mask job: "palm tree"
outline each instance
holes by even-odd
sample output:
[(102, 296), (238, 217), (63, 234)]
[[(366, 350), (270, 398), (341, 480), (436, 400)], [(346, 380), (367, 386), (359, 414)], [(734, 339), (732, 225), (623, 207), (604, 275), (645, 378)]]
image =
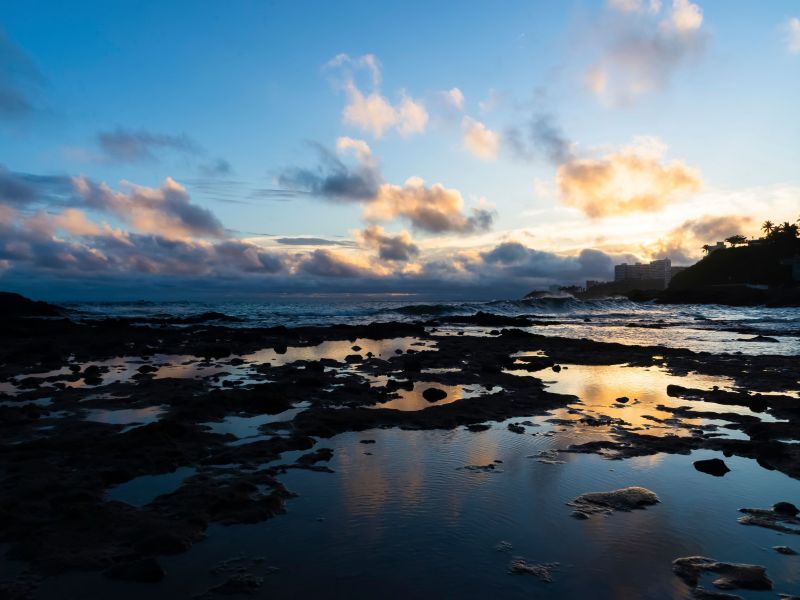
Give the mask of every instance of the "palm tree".
[(765, 233), (768, 238), (775, 229), (775, 227), (774, 223), (769, 220), (768, 220), (763, 223), (761, 228)]
[(706, 244), (702, 246), (702, 250), (703, 250), (705, 254), (708, 254), (711, 248), (711, 246), (707, 244)]

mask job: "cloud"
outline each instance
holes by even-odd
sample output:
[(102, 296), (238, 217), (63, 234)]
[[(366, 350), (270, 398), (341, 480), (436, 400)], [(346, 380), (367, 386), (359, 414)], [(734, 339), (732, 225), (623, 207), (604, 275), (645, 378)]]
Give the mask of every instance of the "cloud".
[(55, 214), (41, 212), (28, 217), (12, 209), (0, 210), (0, 260), (9, 261), (12, 269), (21, 273), (42, 272), (63, 276), (71, 274), (81, 278), (89, 277), (93, 274), (113, 274), (127, 276), (138, 272), (151, 275), (216, 276), (255, 274), (275, 274), (285, 270), (283, 259), (267, 252), (254, 244), (239, 240), (223, 240), (215, 243), (189, 239), (171, 239), (156, 235), (146, 235), (114, 229), (105, 224), (92, 223), (82, 211), (70, 208)]
[(191, 203), (187, 190), (171, 178), (167, 178), (158, 189), (123, 182), (126, 192), (113, 191), (106, 183), (97, 183), (82, 177), (74, 178), (75, 191), (85, 207), (113, 215), (130, 225), (140, 232), (155, 234), (169, 238), (207, 237), (216, 238), (226, 237), (226, 233), (221, 223), (213, 213), (207, 209)]
[(677, 160), (666, 162), (662, 160), (667, 147), (653, 138), (637, 138), (633, 145), (597, 158), (572, 159), (557, 168), (556, 181), (562, 203), (577, 208), (590, 217), (597, 218), (633, 212), (654, 212), (688, 194), (699, 191), (702, 186), (701, 174)]
[(277, 180), (281, 190), (269, 190), (276, 195), (298, 193), (335, 201), (367, 201), (375, 197), (382, 180), (373, 161), (369, 146), (363, 141), (350, 138), (339, 138), (337, 148), (340, 153), (355, 151), (359, 161), (357, 167), (348, 166), (341, 159), (321, 145), (314, 144), (320, 159), (320, 164), (316, 169), (298, 168), (289, 168), (279, 174)]
[(358, 163), (356, 167), (348, 166), (338, 156), (316, 144), (322, 162), (316, 169), (292, 168), (283, 171), (277, 178), (280, 189), (264, 191), (269, 195), (276, 197), (292, 197), (299, 194), (312, 196), (331, 201), (358, 202), (364, 206), (364, 218), (371, 223), (401, 219), (407, 219), (415, 229), (431, 233), (453, 232), (458, 233), (470, 233), (488, 230), (492, 224), (495, 213), (485, 208), (474, 208), (469, 216), (464, 213), (464, 202), (459, 190), (445, 188), (441, 183), (426, 187), (419, 177), (410, 177), (403, 186), (384, 183), (367, 142), (347, 137), (337, 139), (337, 150), (340, 155), (349, 152), (355, 153)]
[(30, 57), (20, 48), (11, 41), (4, 32), (0, 30), (0, 119), (15, 119), (30, 114), (36, 110), (34, 98), (40, 91), (46, 80)]
[(193, 155), (203, 154), (203, 150), (194, 140), (184, 135), (175, 135), (157, 134), (141, 130), (135, 131), (118, 128), (116, 130), (97, 133), (97, 142), (106, 159), (121, 163), (137, 163), (156, 160), (156, 152), (163, 150), (170, 150)]
[(463, 110), (465, 98), (461, 90), (458, 87), (454, 87), (449, 90), (440, 93), (445, 102), (453, 109), (459, 111)]
[(800, 54), (800, 18), (796, 17), (792, 17), (787, 22), (785, 26), (786, 36), (786, 45), (789, 52), (793, 54)]
[(349, 246), (353, 243), (346, 241), (329, 240), (325, 238), (311, 237), (281, 237), (274, 240), (277, 243), (282, 245), (297, 246)]
[(696, 219), (687, 220), (653, 244), (645, 246), (644, 250), (651, 256), (669, 256), (675, 263), (690, 264), (703, 256), (702, 245), (712, 245), (733, 235), (745, 233), (749, 230), (753, 229), (754, 221), (752, 217), (744, 215), (706, 215)]
[(649, 0), (649, 2), (645, 2), (644, 0), (608, 0), (607, 3), (610, 8), (622, 12), (641, 13), (648, 12), (656, 14), (661, 10), (661, 0)]
[(362, 231), (355, 231), (357, 242), (368, 249), (378, 250), (378, 255), (381, 260), (405, 262), (409, 261), (419, 255), (419, 250), (418, 245), (414, 244), (408, 232), (404, 231), (394, 236), (388, 235), (381, 226), (371, 225), (366, 228)]
[(552, 115), (544, 114), (538, 114), (522, 127), (511, 127), (506, 132), (504, 140), (505, 145), (515, 157), (524, 160), (532, 160), (541, 156), (555, 164), (562, 164), (572, 159), (574, 154), (574, 146), (566, 137)]
[(495, 276), (546, 279), (577, 282), (587, 278), (608, 279), (613, 272), (613, 258), (598, 250), (584, 249), (576, 256), (563, 256), (548, 252), (531, 249), (518, 242), (505, 242), (480, 255), (483, 263), (493, 269)]
[(483, 160), (494, 160), (497, 156), (500, 142), (500, 138), (498, 134), (489, 129), (482, 123), (467, 116), (462, 121), (464, 147), (470, 151), (474, 156)]
[(703, 55), (708, 37), (702, 28), (703, 14), (699, 6), (687, 0), (672, 0), (670, 7), (662, 15), (660, 3), (649, 3), (646, 10), (643, 3), (630, 0), (620, 0), (609, 3), (610, 7), (621, 13), (613, 22), (601, 30), (600, 47), (594, 52), (600, 57), (588, 66), (584, 74), (584, 81), (589, 90), (605, 103), (614, 106), (630, 104), (642, 96), (666, 87), (676, 71), (683, 66), (695, 62)]
[(222, 177), (230, 175), (233, 171), (232, 165), (226, 160), (222, 158), (217, 158), (207, 163), (200, 165), (199, 169), (202, 176), (211, 178)]
[(375, 198), (364, 206), (364, 216), (369, 222), (393, 220), (399, 218), (407, 219), (415, 229), (432, 233), (454, 232), (465, 233), (484, 231), (490, 228), (493, 221), (493, 213), (486, 209), (478, 208), (473, 210), (470, 216), (465, 215), (463, 198), (458, 190), (445, 188), (442, 184), (425, 185), (423, 180), (417, 177), (411, 177), (401, 186), (390, 184), (381, 185)]
[(500, 97), (496, 90), (492, 88), (489, 90), (487, 98), (485, 100), (479, 101), (478, 105), (481, 113), (486, 114), (494, 111), (497, 107), (500, 101)]
[[(326, 64), (326, 68), (342, 69), (345, 78), (341, 85), (347, 95), (348, 101), (342, 112), (343, 122), (370, 133), (377, 138), (381, 138), (389, 129), (395, 129), (402, 137), (408, 137), (425, 131), (429, 117), (423, 102), (412, 98), (401, 90), (399, 102), (395, 105), (380, 92), (381, 73), (380, 64), (374, 55), (369, 54), (353, 58), (346, 54), (340, 54)], [(362, 92), (355, 80), (355, 71), (366, 69), (371, 75), (371, 91)]]
[(374, 274), (365, 263), (327, 249), (317, 249), (300, 263), (298, 270), (302, 273), (324, 277), (349, 278), (360, 278), (369, 277)]

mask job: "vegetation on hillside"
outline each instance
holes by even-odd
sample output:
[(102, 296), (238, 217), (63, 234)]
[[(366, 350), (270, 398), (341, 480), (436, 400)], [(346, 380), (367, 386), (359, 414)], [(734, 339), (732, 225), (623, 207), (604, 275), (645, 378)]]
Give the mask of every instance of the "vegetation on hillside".
[(773, 286), (787, 285), (792, 283), (791, 267), (781, 262), (800, 254), (800, 227), (796, 224), (785, 222), (778, 226), (767, 220), (762, 226), (765, 236), (757, 240), (748, 241), (744, 236), (734, 235), (725, 240), (731, 247), (710, 252), (712, 246), (703, 246), (704, 250), (709, 253), (698, 263), (675, 275), (669, 285), (669, 290), (684, 290), (714, 285), (737, 284), (757, 284)]

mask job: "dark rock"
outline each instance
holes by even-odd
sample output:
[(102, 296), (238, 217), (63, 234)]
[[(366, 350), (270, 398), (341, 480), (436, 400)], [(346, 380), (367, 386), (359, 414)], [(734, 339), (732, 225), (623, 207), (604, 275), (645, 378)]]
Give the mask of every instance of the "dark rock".
[(554, 372), (560, 372), (562, 368), (560, 365), (556, 364), (551, 367)]
[(128, 562), (119, 563), (107, 569), (104, 573), (109, 578), (122, 580), (152, 583), (160, 581), (164, 578), (165, 572), (159, 563), (152, 557), (148, 557)]
[(792, 548), (787, 546), (776, 546), (772, 548), (777, 552), (784, 555), (796, 555), (799, 553)]
[(374, 444), (377, 442), (373, 439), (362, 439), (364, 440), (360, 440), (359, 443), (364, 444)]
[(659, 498), (655, 493), (645, 488), (633, 486), (608, 492), (593, 492), (580, 495), (567, 504), (575, 508), (577, 512), (583, 513), (587, 516), (595, 514), (609, 514), (615, 511), (629, 511), (660, 503)]
[(447, 397), (447, 393), (443, 389), (430, 387), (424, 390), (422, 394), (423, 398), (429, 402), (436, 402), (444, 399)]
[(169, 532), (165, 531), (146, 537), (135, 545), (136, 551), (141, 554), (166, 555), (178, 554), (186, 551), (192, 545), (189, 541)]
[(787, 502), (779, 502), (773, 505), (773, 510), (776, 514), (785, 515), (793, 517), (797, 516), (800, 511), (794, 504)]
[(467, 429), (472, 432), (480, 432), (484, 431), (489, 430), (491, 426), (487, 424), (471, 424), (466, 426)]
[(556, 562), (552, 563), (529, 563), (520, 557), (515, 557), (509, 565), (509, 572), (516, 574), (527, 574), (532, 575), (545, 582), (549, 583), (553, 581), (552, 575), (552, 571), (556, 569), (560, 564)]
[(5, 317), (54, 317), (64, 315), (64, 310), (54, 305), (44, 302), (31, 300), (19, 294), (8, 292), (0, 292), (0, 313)]
[(700, 578), (705, 572), (712, 572), (720, 576), (712, 582), (714, 586), (721, 589), (733, 589), (770, 590), (773, 586), (772, 581), (767, 577), (766, 570), (763, 566), (744, 564), (739, 564), (719, 562), (712, 559), (700, 556), (677, 558), (673, 563), (673, 572), (691, 586), (697, 586)]
[(629, 398), (624, 396), (616, 399), (616, 402), (619, 403), (625, 403), (629, 402)]
[(345, 362), (350, 363), (358, 363), (363, 362), (363, 357), (359, 354), (350, 354), (345, 357)]
[(730, 470), (722, 459), (713, 458), (715, 459), (699, 460), (693, 463), (695, 469), (701, 472), (717, 477), (721, 477), (730, 471)]
[(526, 429), (522, 426), (514, 423), (509, 423), (507, 426), (508, 430), (514, 433), (520, 434), (524, 434)]

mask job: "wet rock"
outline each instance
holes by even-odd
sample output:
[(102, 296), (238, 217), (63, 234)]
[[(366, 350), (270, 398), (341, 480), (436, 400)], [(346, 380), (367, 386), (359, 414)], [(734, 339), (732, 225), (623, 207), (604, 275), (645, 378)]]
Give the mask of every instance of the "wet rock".
[(739, 511), (745, 514), (737, 520), (741, 524), (763, 527), (784, 533), (800, 534), (800, 518), (797, 518), (796, 508), (790, 503), (781, 502), (777, 504), (771, 509), (743, 508)]
[(471, 424), (466, 426), (467, 429), (472, 432), (480, 432), (490, 430), (491, 426), (487, 424)]
[(740, 595), (708, 590), (702, 587), (696, 587), (691, 592), (691, 598), (694, 600), (744, 600)]
[(532, 575), (545, 582), (549, 583), (553, 581), (552, 572), (560, 566), (558, 562), (548, 563), (528, 563), (523, 557), (516, 557), (509, 563), (509, 572), (515, 574), (525, 574)]
[(699, 460), (694, 462), (693, 465), (696, 470), (716, 477), (721, 477), (730, 471), (730, 470), (722, 459), (713, 458), (715, 459)]
[(423, 398), (427, 401), (433, 403), (444, 399), (447, 397), (447, 393), (443, 389), (430, 387), (424, 390), (422, 394)]
[(495, 546), (495, 550), (501, 552), (507, 552), (512, 551), (513, 547), (511, 543), (507, 541), (501, 541)]
[(151, 365), (146, 364), (141, 366), (137, 369), (138, 372), (142, 374), (146, 374), (153, 373), (158, 371), (158, 368)]
[(787, 546), (776, 546), (772, 548), (777, 552), (784, 555), (796, 555), (799, 553), (792, 548)]
[(797, 516), (800, 511), (794, 504), (787, 502), (779, 502), (773, 505), (773, 511), (778, 514), (793, 517)]
[(552, 371), (556, 372), (557, 373), (561, 371), (562, 369), (562, 367), (560, 365), (556, 364), (551, 367)]
[(525, 429), (524, 427), (518, 424), (514, 423), (510, 423), (506, 426), (508, 430), (514, 433), (520, 434), (524, 434), (526, 430)]
[(749, 338), (741, 338), (736, 341), (743, 342), (749, 342), (772, 343), (779, 343), (778, 339), (772, 337), (761, 335), (756, 335), (755, 337)]
[(653, 492), (643, 487), (632, 486), (608, 492), (591, 492), (580, 495), (567, 505), (573, 507), (579, 512), (589, 516), (595, 514), (609, 514), (615, 511), (629, 511), (660, 503), (659, 497)]
[(373, 439), (362, 439), (364, 440), (360, 440), (359, 443), (364, 444), (374, 444), (377, 442)]
[(363, 358), (362, 355), (358, 354), (352, 354), (345, 356), (345, 362), (350, 364), (363, 362)]
[(499, 468), (498, 470), (495, 463), (491, 463), (484, 465), (467, 465), (458, 469), (462, 470), (478, 472), (502, 472)]
[(277, 342), (273, 347), (273, 349), (275, 353), (280, 355), (284, 354), (288, 351), (288, 347), (286, 343), (284, 342)]
[(629, 398), (625, 396), (624, 396), (616, 399), (616, 402), (619, 403), (623, 404), (629, 402)]
[(718, 573), (719, 577), (712, 582), (714, 586), (720, 589), (731, 589), (770, 590), (773, 586), (772, 582), (767, 576), (766, 570), (763, 566), (720, 562), (706, 557), (697, 556), (679, 558), (673, 561), (673, 572), (691, 586), (697, 586), (700, 578), (705, 572)]
[(188, 550), (191, 545), (190, 541), (170, 532), (164, 531), (144, 538), (135, 544), (135, 548), (138, 553), (148, 555), (170, 555), (179, 554)]
[(264, 582), (263, 578), (254, 575), (250, 573), (237, 573), (232, 575), (223, 583), (217, 586), (210, 588), (209, 592), (222, 595), (249, 594), (255, 594)]
[(129, 581), (152, 583), (160, 581), (164, 578), (165, 572), (159, 563), (152, 557), (148, 557), (128, 562), (119, 563), (111, 567), (104, 572), (104, 576), (114, 579)]

